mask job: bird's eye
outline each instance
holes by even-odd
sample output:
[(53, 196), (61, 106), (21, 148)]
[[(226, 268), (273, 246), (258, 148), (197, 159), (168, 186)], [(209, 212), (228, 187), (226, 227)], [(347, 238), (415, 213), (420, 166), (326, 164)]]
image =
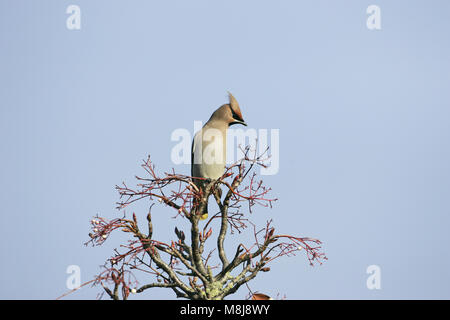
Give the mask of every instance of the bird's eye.
[(235, 112), (231, 106), (229, 106), (232, 113), (232, 117), (237, 120), (242, 121), (244, 120)]

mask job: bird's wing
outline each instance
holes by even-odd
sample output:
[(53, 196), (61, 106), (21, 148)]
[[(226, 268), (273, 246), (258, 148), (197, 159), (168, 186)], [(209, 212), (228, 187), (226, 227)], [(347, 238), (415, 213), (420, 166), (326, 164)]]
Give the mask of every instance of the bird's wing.
[(196, 173), (194, 167), (194, 163), (195, 153), (197, 148), (196, 147), (196, 143), (198, 139), (199, 134), (201, 134), (201, 130), (199, 130), (194, 136), (193, 141), (192, 139), (191, 152), (191, 176), (193, 177), (198, 175), (197, 171)]
[(191, 176), (193, 176), (193, 173), (194, 169), (193, 171), (194, 159), (195, 143), (195, 135), (192, 141), (191, 150)]

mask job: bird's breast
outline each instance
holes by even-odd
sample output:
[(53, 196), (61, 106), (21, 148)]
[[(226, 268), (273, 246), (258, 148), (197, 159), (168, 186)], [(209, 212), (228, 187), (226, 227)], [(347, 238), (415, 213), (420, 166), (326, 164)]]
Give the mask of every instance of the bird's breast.
[(225, 169), (226, 159), (226, 130), (222, 130), (217, 128), (211, 128), (205, 127), (195, 135), (193, 143), (193, 153), (192, 176), (213, 179), (217, 179), (223, 175)]

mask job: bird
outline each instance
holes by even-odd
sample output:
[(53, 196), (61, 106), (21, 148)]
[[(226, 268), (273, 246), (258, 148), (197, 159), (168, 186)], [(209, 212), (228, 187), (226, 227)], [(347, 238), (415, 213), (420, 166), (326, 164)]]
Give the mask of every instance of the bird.
[[(214, 111), (209, 119), (201, 129), (194, 136), (191, 149), (191, 174), (193, 181), (198, 188), (204, 192), (208, 182), (219, 179), (225, 173), (226, 155), (226, 149), (227, 129), (232, 125), (239, 124), (247, 126), (243, 118), (238, 102), (232, 94), (228, 92), (229, 103), (224, 104)], [(208, 217), (208, 199), (206, 199), (203, 213), (198, 213), (202, 221)]]

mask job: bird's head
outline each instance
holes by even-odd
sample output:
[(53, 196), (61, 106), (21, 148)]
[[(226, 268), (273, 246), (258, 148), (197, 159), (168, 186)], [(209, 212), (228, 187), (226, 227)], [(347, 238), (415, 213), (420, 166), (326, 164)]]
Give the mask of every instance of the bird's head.
[(236, 124), (241, 124), (247, 127), (247, 125), (243, 119), (241, 111), (238, 102), (230, 92), (228, 92), (229, 96), (229, 103), (223, 105), (214, 112), (210, 120), (226, 122), (229, 126)]

